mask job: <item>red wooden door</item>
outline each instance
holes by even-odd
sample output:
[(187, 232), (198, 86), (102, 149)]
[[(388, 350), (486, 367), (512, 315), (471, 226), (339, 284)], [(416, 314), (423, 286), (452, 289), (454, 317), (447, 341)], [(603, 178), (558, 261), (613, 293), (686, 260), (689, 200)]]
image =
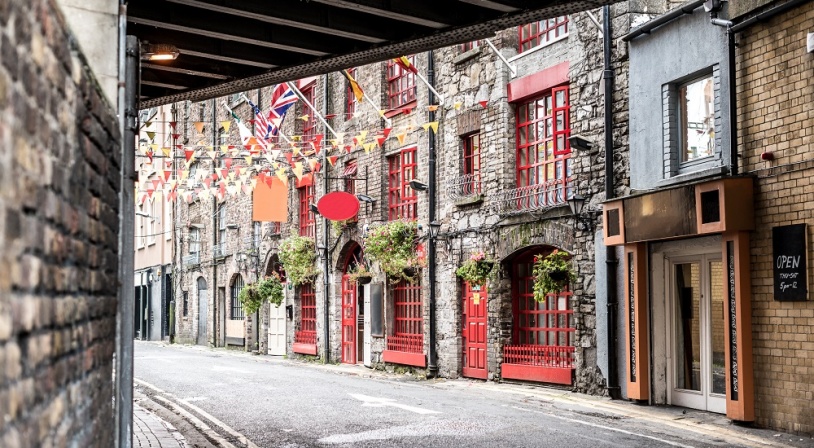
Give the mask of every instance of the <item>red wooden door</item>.
[(351, 281), (349, 275), (345, 274), (342, 279), (342, 363), (357, 364), (357, 326), (357, 314), (356, 309), (357, 297), (357, 284)]
[(472, 288), (469, 283), (464, 282), (463, 289), (463, 339), (463, 376), (472, 378), (487, 379), (487, 303), (487, 295), (486, 286)]

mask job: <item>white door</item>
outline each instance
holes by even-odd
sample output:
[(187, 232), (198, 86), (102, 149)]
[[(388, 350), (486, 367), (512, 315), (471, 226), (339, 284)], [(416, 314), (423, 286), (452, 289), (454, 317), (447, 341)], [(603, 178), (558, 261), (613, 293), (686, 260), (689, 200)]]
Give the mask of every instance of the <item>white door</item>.
[(285, 302), (277, 306), (270, 304), (269, 308), (268, 347), (268, 355), (286, 355), (286, 319)]
[(671, 304), (668, 308), (668, 340), (672, 349), (670, 393), (671, 404), (720, 413), (726, 413), (725, 385), (726, 381), (724, 362), (725, 352), (725, 332), (723, 266), (719, 253), (672, 259), (670, 265), (671, 283)]
[(364, 341), (363, 360), (365, 366), (370, 367), (372, 363), (372, 349), (371, 326), (371, 318), (370, 311), (371, 307), (370, 298), (370, 284), (363, 286), (364, 307), (363, 305), (364, 315), (363, 319), (364, 333)]

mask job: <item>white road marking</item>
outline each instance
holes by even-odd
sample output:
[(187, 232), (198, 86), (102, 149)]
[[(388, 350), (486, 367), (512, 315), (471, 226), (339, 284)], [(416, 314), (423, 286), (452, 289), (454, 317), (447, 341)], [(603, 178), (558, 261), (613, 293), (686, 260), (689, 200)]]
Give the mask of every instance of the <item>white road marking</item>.
[(608, 426), (591, 423), (581, 420), (574, 419), (536, 410), (512, 406), (513, 409), (529, 412), (543, 414), (555, 418), (571, 422), (612, 431), (649, 439), (661, 442), (673, 446), (684, 448), (695, 448), (691, 445), (686, 445), (653, 436), (646, 435)]
[(393, 407), (423, 415), (434, 414), (439, 414), (442, 412), (397, 403), (395, 399), (375, 397), (368, 396), (360, 394), (355, 394), (349, 393), (350, 396), (358, 400), (363, 402), (362, 406), (371, 407)]
[[(204, 411), (187, 400), (181, 399), (170, 393), (166, 392), (151, 384), (139, 379), (134, 379), (134, 381), (159, 393), (175, 399), (178, 403), (183, 404), (203, 417), (221, 428), (232, 436), (236, 438), (248, 448), (260, 448), (252, 442), (245, 436), (238, 432), (208, 413)], [(162, 401), (171, 402), (167, 398), (155, 396), (155, 398), (159, 399)], [(194, 418), (194, 416), (182, 409), (180, 410), (183, 411)], [(233, 445), (229, 444), (228, 446), (234, 447)], [(176, 403), (176, 407), (180, 407)]]

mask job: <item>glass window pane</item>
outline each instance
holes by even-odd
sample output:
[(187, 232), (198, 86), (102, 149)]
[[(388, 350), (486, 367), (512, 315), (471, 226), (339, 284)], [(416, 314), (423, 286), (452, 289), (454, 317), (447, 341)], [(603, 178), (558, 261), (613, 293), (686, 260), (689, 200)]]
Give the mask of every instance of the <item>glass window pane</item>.
[(680, 134), (682, 153), (682, 163), (705, 157), (712, 156), (714, 152), (714, 139), (715, 135), (714, 122), (714, 89), (713, 78), (710, 76), (681, 86), (679, 90)]

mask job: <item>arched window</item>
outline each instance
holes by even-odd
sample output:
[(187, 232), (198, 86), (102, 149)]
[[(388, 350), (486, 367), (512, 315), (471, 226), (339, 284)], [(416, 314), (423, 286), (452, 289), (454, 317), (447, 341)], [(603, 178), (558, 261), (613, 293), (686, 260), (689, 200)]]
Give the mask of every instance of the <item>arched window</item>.
[(234, 279), (231, 288), (231, 311), (230, 316), (231, 320), (242, 320), (244, 317), (244, 312), (242, 304), (238, 298), (240, 292), (244, 286), (244, 282), (241, 275), (239, 273)]

